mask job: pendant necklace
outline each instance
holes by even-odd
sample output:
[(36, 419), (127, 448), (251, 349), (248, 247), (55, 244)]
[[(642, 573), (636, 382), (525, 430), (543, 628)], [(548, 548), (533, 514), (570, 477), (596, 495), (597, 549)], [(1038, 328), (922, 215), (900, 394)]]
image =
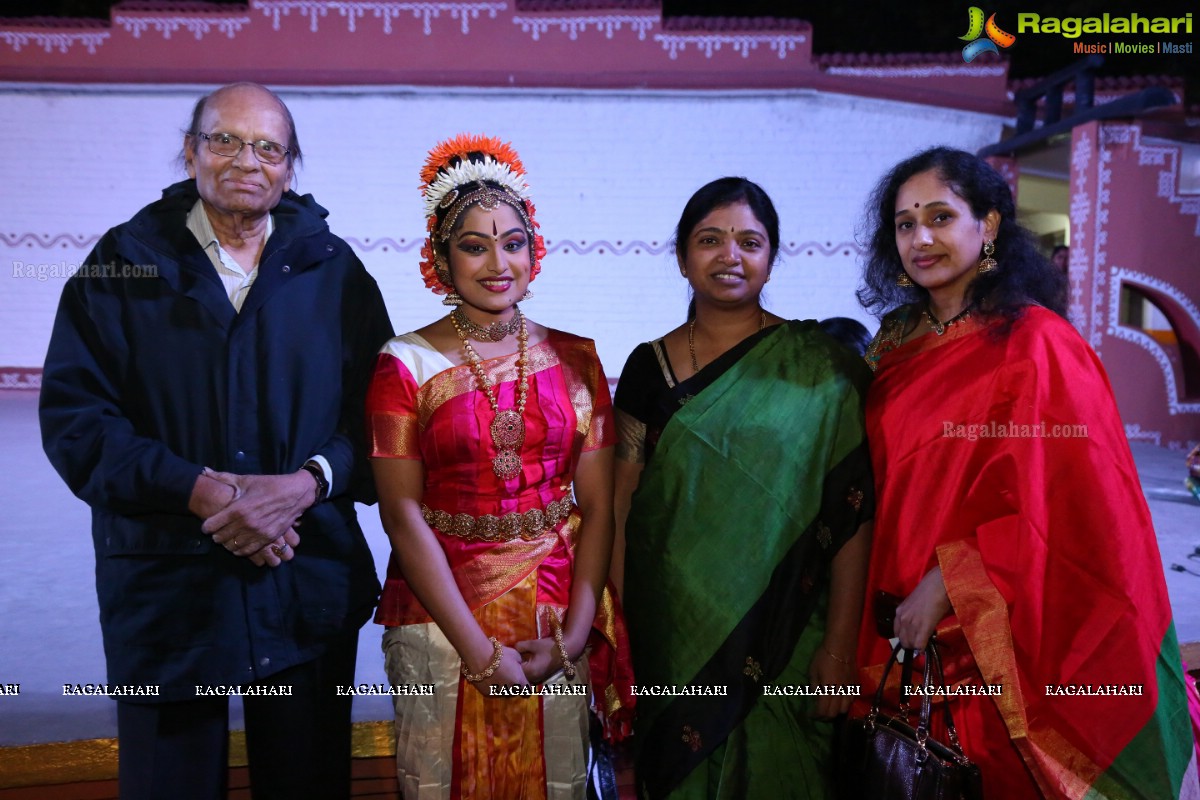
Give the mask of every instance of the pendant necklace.
[[(497, 452), (492, 462), (493, 471), (501, 480), (511, 480), (521, 474), (523, 466), (519, 452), (525, 438), (525, 425), (523, 419), (528, 387), (528, 331), (525, 319), (520, 309), (514, 306), (514, 314), (508, 322), (479, 326), (472, 322), (457, 308), (450, 314), (450, 320), (462, 344), (464, 354), (476, 377), (479, 388), (485, 395), (494, 415), (490, 428), (490, 433)], [(516, 331), (518, 340), (518, 357), (517, 361), (518, 387), (515, 407), (501, 411), (498, 406), (496, 393), (483, 368), (481, 359), (472, 346), (463, 319), (470, 323), (473, 338), (488, 341), (498, 341), (504, 338), (488, 339), (500, 325), (510, 329), (505, 335)], [(484, 332), (484, 336), (476, 336), (475, 331)]]
[(953, 317), (944, 322), (940, 322), (927, 307), (921, 312), (926, 320), (937, 336), (943, 335), (946, 329), (969, 318), (971, 310), (970, 307), (965, 308)]

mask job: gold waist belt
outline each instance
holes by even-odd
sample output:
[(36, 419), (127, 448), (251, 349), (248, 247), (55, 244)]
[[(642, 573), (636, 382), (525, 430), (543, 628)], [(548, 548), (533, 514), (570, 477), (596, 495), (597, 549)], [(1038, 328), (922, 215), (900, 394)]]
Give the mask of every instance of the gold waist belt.
[(535, 539), (568, 517), (572, 504), (572, 498), (568, 495), (547, 504), (544, 509), (532, 509), (522, 512), (511, 512), (500, 516), (487, 514), (476, 517), (465, 513), (453, 514), (421, 505), (422, 515), (427, 524), (445, 534), (465, 539), (493, 542), (508, 541), (519, 538), (529, 541)]

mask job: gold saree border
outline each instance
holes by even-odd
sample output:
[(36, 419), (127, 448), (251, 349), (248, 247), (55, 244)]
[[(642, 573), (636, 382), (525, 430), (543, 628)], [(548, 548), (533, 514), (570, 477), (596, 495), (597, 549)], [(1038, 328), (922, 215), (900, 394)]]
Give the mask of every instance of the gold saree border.
[[(478, 383), (475, 373), (470, 365), (457, 365), (445, 370), (427, 381), (417, 390), (417, 420), (422, 431), (427, 425), (434, 412), (445, 403), (461, 395), (478, 390)], [(518, 376), (517, 363), (520, 354), (514, 353), (480, 361), (484, 373), (493, 386), (516, 381)], [(559, 365), (559, 357), (553, 345), (552, 338), (547, 339), (528, 348), (527, 376)]]
[(419, 430), (415, 418), (395, 412), (375, 412), (370, 415), (370, 457), (420, 458)]
[[(118, 745), (115, 737), (16, 746), (0, 747), (0, 789), (31, 787), (67, 783), (114, 780), (118, 777)], [(395, 751), (394, 720), (354, 722), (352, 728), (352, 758), (391, 757)], [(247, 766), (244, 730), (230, 731), (229, 767)]]
[(984, 330), (996, 322), (974, 314), (946, 329), (941, 336), (932, 331), (900, 344), (897, 340), (894, 345), (884, 349), (885, 345), (892, 345), (893, 340), (886, 337), (895, 335), (895, 331), (889, 330), (883, 337), (877, 336), (877, 340), (873, 340), (874, 351), (869, 349), (864, 357), (874, 372), (884, 367), (890, 367)]
[[(583, 451), (594, 450), (601, 446), (608, 432), (600, 420), (593, 421), (594, 397), (599, 391), (600, 363), (590, 345), (586, 347), (577, 344), (568, 351), (572, 357), (563, 360), (563, 375), (571, 405), (575, 411), (577, 432), (584, 437)], [(583, 353), (582, 359), (575, 351), (592, 351)]]
[(1003, 692), (994, 699), (1013, 743), (1028, 766), (1040, 790), (1047, 796), (1084, 797), (1101, 773), (1099, 765), (1071, 744), (1057, 731), (1044, 727), (1034, 730), (1029, 728), (1006, 602), (988, 576), (979, 550), (963, 539), (938, 546), (936, 551), (947, 592), (982, 677), (988, 685), (1003, 685)]

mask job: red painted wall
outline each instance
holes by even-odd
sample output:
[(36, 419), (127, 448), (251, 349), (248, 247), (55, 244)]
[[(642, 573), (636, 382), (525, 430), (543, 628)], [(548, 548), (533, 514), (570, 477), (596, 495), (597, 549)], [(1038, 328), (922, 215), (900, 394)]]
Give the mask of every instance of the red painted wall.
[(1129, 436), (1180, 449), (1200, 438), (1200, 395), (1189, 395), (1179, 348), (1120, 323), (1120, 285), (1125, 282), (1155, 300), (1186, 347), (1200, 353), (1200, 196), (1179, 194), (1180, 143), (1148, 137), (1141, 122), (1093, 122), (1075, 129), (1072, 144), (1072, 319), (1100, 355), (1108, 371)]
[(192, 2), (133, 2), (115, 5), (109, 21), (0, 19), (0, 81), (220, 84), (236, 80), (253, 80), (272, 85), (348, 85), (379, 84), (617, 89), (812, 89), (1008, 115), (1007, 63), (991, 57), (964, 64), (954, 41), (947, 40), (947, 53), (887, 57), (843, 55), (812, 59), (812, 26), (800, 20), (675, 18), (664, 22), (658, 2), (613, 2), (614, 8), (567, 11), (568, 3), (533, 3), (457, 0), (439, 3), (391, 1), (358, 4), (341, 0), (250, 0), (245, 7)]

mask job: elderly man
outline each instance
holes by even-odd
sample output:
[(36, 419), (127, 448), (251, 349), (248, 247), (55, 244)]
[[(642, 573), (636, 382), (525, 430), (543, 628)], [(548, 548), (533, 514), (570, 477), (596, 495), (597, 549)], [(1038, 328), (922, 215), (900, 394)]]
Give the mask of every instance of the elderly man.
[(223, 87), (197, 102), (182, 153), (191, 179), (169, 186), (161, 198), (103, 236), (86, 263), (153, 266), (154, 278), (95, 278), (83, 269), (64, 288), (44, 369), (40, 411), (45, 452), (71, 489), (92, 508), (97, 590), (110, 686), (158, 687), (158, 697), (135, 695), (118, 700), (121, 798), (219, 798), (226, 791), (228, 694), (242, 694), (254, 797), (341, 799), (349, 794), (350, 701), (335, 689), (353, 681), (358, 630), (373, 608), (379, 589), (371, 555), (356, 520), (353, 502), (374, 500), (362, 447), (362, 402), (374, 353), (393, 334), (378, 287), (348, 245), (329, 231), (322, 206), (288, 190), (301, 152), (290, 111), (265, 87), (244, 83)]

